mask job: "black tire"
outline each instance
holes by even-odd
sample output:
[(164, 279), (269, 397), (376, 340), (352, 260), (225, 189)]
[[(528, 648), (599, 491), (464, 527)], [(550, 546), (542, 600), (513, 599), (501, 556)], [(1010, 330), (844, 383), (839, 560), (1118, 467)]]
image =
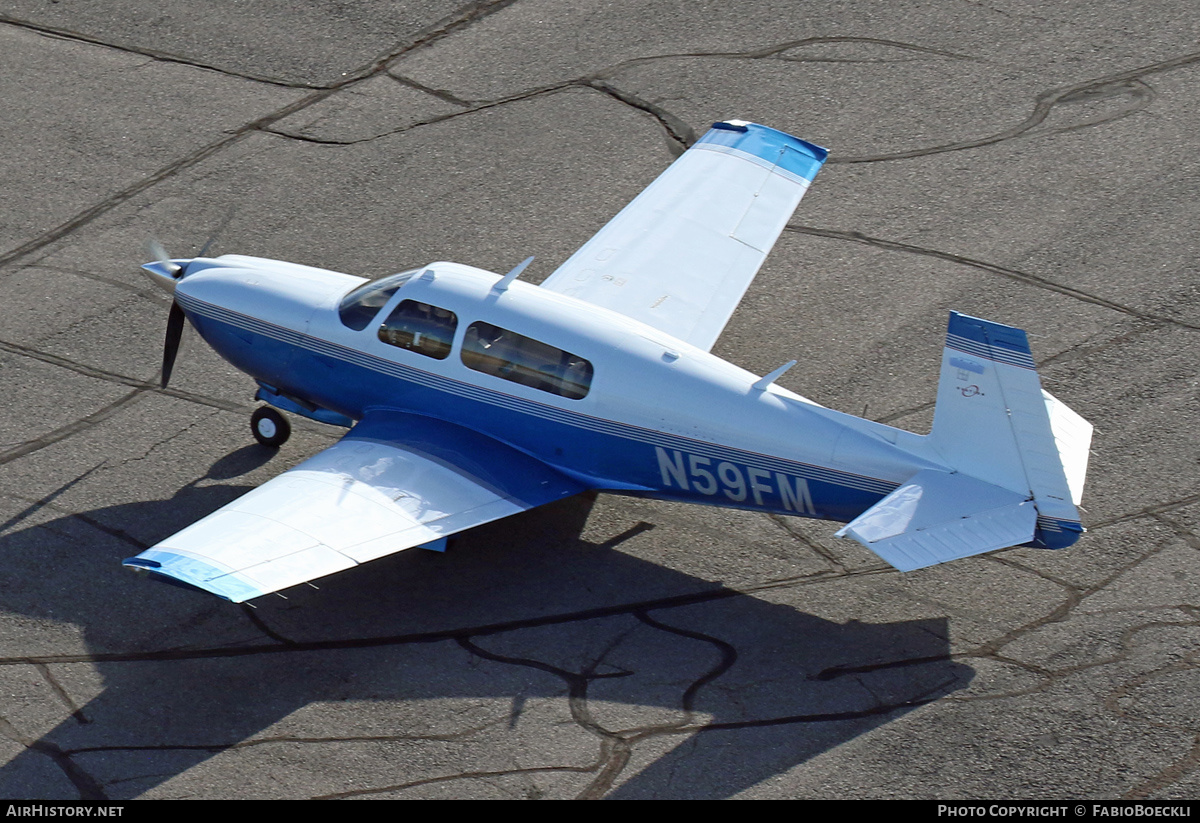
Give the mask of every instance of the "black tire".
[(251, 426), (252, 434), (259, 443), (268, 447), (277, 448), (289, 439), (291, 431), (290, 423), (282, 414), (270, 407), (264, 406), (256, 410), (251, 417)]

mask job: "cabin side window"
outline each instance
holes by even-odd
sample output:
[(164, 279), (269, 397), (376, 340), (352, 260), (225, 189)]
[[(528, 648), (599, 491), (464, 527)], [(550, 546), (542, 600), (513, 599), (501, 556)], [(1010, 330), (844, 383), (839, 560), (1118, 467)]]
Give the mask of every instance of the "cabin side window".
[(383, 342), (439, 360), (445, 359), (449, 355), (457, 324), (457, 318), (454, 312), (433, 305), (411, 300), (403, 300), (379, 327), (378, 336)]
[(472, 323), (467, 329), (461, 354), (462, 361), (468, 368), (543, 391), (571, 399), (581, 399), (588, 394), (593, 374), (593, 366), (586, 359), (508, 330), (481, 321)]
[(366, 283), (348, 293), (339, 304), (338, 312), (342, 323), (353, 330), (360, 331), (366, 328), (401, 286), (412, 277), (415, 271), (410, 271)]

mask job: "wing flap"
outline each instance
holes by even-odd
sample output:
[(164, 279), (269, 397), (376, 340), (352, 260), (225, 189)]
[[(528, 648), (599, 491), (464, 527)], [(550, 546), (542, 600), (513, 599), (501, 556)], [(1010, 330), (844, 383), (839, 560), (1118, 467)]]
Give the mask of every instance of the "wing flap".
[(706, 350), (712, 347), (826, 157), (825, 150), (775, 130), (751, 123), (719, 123), (542, 283), (542, 287), (617, 311)]
[(900, 571), (909, 571), (1028, 542), (1033, 539), (1037, 518), (1034, 502), (1017, 493), (963, 474), (926, 470), (919, 473), (837, 532), (837, 536), (851, 536)]
[(582, 491), (583, 487), (537, 460), (482, 435), (440, 421), (401, 413), (373, 412), (337, 444), (128, 561), (126, 565), (239, 602), (321, 577)]

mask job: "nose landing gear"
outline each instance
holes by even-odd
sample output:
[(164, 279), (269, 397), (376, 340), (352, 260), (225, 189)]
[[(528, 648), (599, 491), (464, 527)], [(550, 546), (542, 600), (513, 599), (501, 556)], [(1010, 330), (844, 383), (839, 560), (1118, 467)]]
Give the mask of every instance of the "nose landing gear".
[(251, 418), (251, 429), (254, 437), (261, 444), (268, 447), (276, 448), (283, 444), (291, 436), (291, 425), (284, 416), (273, 408), (266, 406), (256, 409)]

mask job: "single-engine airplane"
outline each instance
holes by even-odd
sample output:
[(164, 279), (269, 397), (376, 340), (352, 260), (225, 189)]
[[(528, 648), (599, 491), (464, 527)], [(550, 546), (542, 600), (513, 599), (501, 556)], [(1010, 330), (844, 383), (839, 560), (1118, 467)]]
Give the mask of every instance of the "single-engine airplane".
[(923, 436), (838, 412), (774, 385), (795, 360), (760, 378), (709, 352), (827, 155), (823, 148), (758, 124), (727, 120), (714, 127), (539, 286), (517, 279), (529, 259), (503, 276), (457, 263), (437, 262), (375, 280), (278, 261), (236, 255), (155, 261), (142, 267), (172, 296), (161, 380), (168, 381), (186, 319), (221, 356), (256, 380), (262, 406), (252, 417), (252, 433), (264, 445), (278, 446), (291, 430), (280, 410), (351, 429), (338, 443), (124, 563), (158, 578), (240, 603), (413, 547), (443, 549), (449, 535), (589, 489), (847, 522), (838, 535), (852, 537), (902, 572), (1015, 545), (1061, 549), (1083, 532), (1078, 514), (1092, 427), (1041, 387), (1026, 335), (1019, 329), (951, 312), (931, 433)]

